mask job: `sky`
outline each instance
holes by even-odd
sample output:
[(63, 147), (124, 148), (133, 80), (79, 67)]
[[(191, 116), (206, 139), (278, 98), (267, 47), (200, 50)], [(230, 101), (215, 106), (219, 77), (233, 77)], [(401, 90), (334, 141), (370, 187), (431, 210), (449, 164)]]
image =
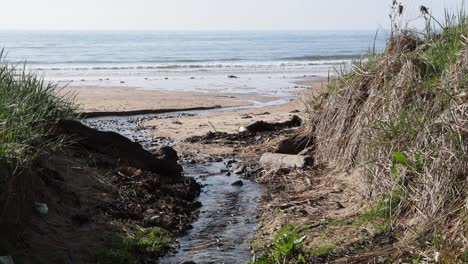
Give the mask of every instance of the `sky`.
[[(0, 0), (2, 8), (0, 19), (0, 30), (100, 30), (131, 31), (135, 30), (152, 31), (178, 30), (184, 31), (227, 30), (374, 30), (378, 28), (389, 28), (389, 21), (388, 16), (391, 0)], [(424, 5), (430, 7), (435, 17), (442, 18), (444, 7), (453, 10), (468, 0), (401, 0), (408, 10), (405, 20), (417, 25), (421, 20), (417, 20), (419, 5)]]

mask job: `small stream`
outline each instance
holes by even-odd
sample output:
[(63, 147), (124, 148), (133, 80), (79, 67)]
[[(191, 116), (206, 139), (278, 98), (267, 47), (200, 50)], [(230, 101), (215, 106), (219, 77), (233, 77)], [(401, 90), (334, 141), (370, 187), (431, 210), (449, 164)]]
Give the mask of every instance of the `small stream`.
[[(229, 177), (227, 171), (228, 159), (223, 161), (199, 163), (198, 164), (182, 163), (185, 175), (196, 179), (203, 186), (201, 194), (198, 199), (202, 204), (198, 220), (193, 223), (193, 227), (185, 236), (178, 238), (178, 245), (175, 252), (159, 260), (162, 263), (180, 263), (186, 261), (193, 261), (197, 263), (247, 263), (250, 259), (249, 242), (253, 237), (255, 231), (257, 211), (257, 201), (262, 193), (262, 186), (246, 179), (242, 179), (233, 173)], [(153, 149), (161, 145), (174, 145), (173, 140), (155, 140), (148, 134), (149, 129), (142, 126), (143, 122), (150, 119), (167, 118), (188, 115), (205, 114), (209, 111), (192, 111), (194, 112), (181, 112), (166, 114), (134, 116), (128, 117), (107, 117), (87, 119), (83, 121), (87, 125), (103, 131), (112, 131), (120, 133), (133, 141), (138, 142), (147, 149)], [(215, 109), (210, 111), (229, 111), (246, 108)], [(234, 186), (232, 183), (241, 180), (244, 186)]]
[(247, 263), (250, 259), (249, 242), (253, 237), (255, 230), (257, 210), (257, 199), (262, 193), (261, 186), (253, 182), (242, 179), (244, 186), (231, 186), (233, 182), (241, 180), (238, 175), (228, 176), (221, 172), (225, 167), (224, 162), (214, 162), (210, 163), (184, 166), (187, 175), (196, 178), (204, 187), (199, 199), (202, 204), (199, 219), (194, 223), (192, 228), (187, 235), (179, 239), (179, 247), (176, 253), (161, 259), (159, 263), (179, 263), (190, 260), (199, 263)]

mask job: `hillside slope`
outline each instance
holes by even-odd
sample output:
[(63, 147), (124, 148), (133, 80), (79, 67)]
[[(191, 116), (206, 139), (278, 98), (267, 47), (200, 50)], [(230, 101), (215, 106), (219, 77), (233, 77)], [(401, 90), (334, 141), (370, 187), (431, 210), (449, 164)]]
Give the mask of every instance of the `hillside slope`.
[(315, 159), (315, 165), (310, 172), (268, 173), (259, 179), (267, 183), (276, 182), (276, 188), (270, 188), (270, 195), (263, 212), (263, 227), (271, 232), (279, 228), (278, 235), (265, 244), (265, 236), (260, 233), (259, 263), (281, 262), (344, 263), (384, 263), (404, 260), (416, 263), (438, 262), (447, 263), (466, 263), (468, 259), (468, 72), (468, 19), (460, 17), (456, 20), (451, 18), (441, 30), (430, 30), (423, 35), (407, 30), (396, 32), (390, 39), (384, 52), (355, 63), (351, 71), (332, 81), (318, 92), (312, 93), (305, 101), (309, 116), (309, 125), (301, 134), (315, 144), (310, 153)]

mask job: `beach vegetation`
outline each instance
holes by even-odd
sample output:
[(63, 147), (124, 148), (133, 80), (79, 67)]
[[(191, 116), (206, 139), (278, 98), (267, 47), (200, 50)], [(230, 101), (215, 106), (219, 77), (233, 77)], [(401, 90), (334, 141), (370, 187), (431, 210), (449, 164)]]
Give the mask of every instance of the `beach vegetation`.
[(468, 184), (467, 180), (468, 160), (468, 19), (462, 11), (455, 15), (447, 14), (444, 22), (435, 21), (428, 13), (423, 13), (427, 24), (424, 32), (403, 28), (395, 28), (384, 51), (364, 61), (354, 63), (351, 70), (335, 79), (320, 91), (312, 94), (306, 103), (309, 115), (308, 127), (304, 133), (317, 139), (315, 157), (317, 164), (338, 164), (338, 169), (348, 170), (360, 168), (365, 195), (369, 198), (369, 209), (356, 218), (358, 223), (379, 222), (381, 232), (397, 226), (405, 227), (400, 239), (419, 249), (418, 255), (423, 256), (438, 252), (441, 263), (458, 263), (467, 249), (468, 218), (465, 213), (468, 200)]
[(263, 250), (264, 253), (255, 261), (250, 263), (255, 264), (294, 263), (306, 263), (306, 254), (303, 250), (302, 244), (306, 236), (302, 234), (304, 227), (301, 225), (291, 224), (287, 224), (277, 231), (275, 235), (271, 244), (266, 246), (266, 250)]
[(52, 152), (67, 144), (67, 139), (63, 137), (53, 137), (51, 133), (54, 123), (61, 119), (75, 118), (77, 106), (73, 95), (59, 95), (57, 84), (47, 82), (42, 78), (25, 70), (25, 65), (15, 65), (7, 64), (3, 50), (0, 54), (0, 219), (2, 238), (8, 241), (15, 241), (15, 229), (11, 227), (17, 224), (18, 219), (22, 219), (22, 215), (34, 198), (33, 186), (35, 181), (33, 164), (41, 156)]

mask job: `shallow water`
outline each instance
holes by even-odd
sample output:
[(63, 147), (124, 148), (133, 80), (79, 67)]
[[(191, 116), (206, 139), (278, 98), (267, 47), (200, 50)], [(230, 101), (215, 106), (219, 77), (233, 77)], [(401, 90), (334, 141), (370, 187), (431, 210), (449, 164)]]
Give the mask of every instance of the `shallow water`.
[(204, 187), (199, 199), (203, 206), (200, 212), (200, 216), (188, 234), (179, 239), (179, 247), (176, 253), (161, 259), (159, 263), (177, 263), (190, 260), (199, 263), (247, 263), (250, 259), (249, 242), (253, 237), (255, 230), (257, 211), (257, 200), (263, 192), (261, 186), (253, 182), (242, 179), (244, 185), (240, 187), (230, 185), (241, 178), (237, 175), (227, 176), (220, 171), (226, 168), (222, 162), (190, 165), (184, 166), (186, 175), (196, 178)]
[[(198, 220), (193, 223), (193, 228), (185, 235), (179, 238), (176, 251), (164, 258), (160, 259), (160, 263), (177, 263), (190, 260), (199, 263), (247, 263), (250, 259), (249, 242), (253, 237), (255, 230), (257, 211), (257, 199), (262, 195), (262, 186), (251, 181), (243, 179), (234, 174), (228, 177), (226, 164), (228, 160), (218, 162), (208, 162), (195, 164), (183, 163), (185, 176), (193, 177), (203, 186), (202, 191), (198, 199), (202, 204)], [(127, 117), (111, 117), (95, 118), (84, 120), (85, 124), (103, 131), (112, 131), (120, 133), (133, 141), (138, 142), (148, 149), (152, 149), (160, 145), (173, 145), (174, 141), (166, 140), (156, 142), (148, 134), (149, 129), (140, 125), (143, 121), (156, 118), (168, 118), (181, 115), (205, 114), (211, 111), (231, 111), (236, 109), (231, 108), (205, 111), (182, 112), (166, 114), (133, 116)], [(242, 179), (243, 186), (233, 186), (232, 183)]]

